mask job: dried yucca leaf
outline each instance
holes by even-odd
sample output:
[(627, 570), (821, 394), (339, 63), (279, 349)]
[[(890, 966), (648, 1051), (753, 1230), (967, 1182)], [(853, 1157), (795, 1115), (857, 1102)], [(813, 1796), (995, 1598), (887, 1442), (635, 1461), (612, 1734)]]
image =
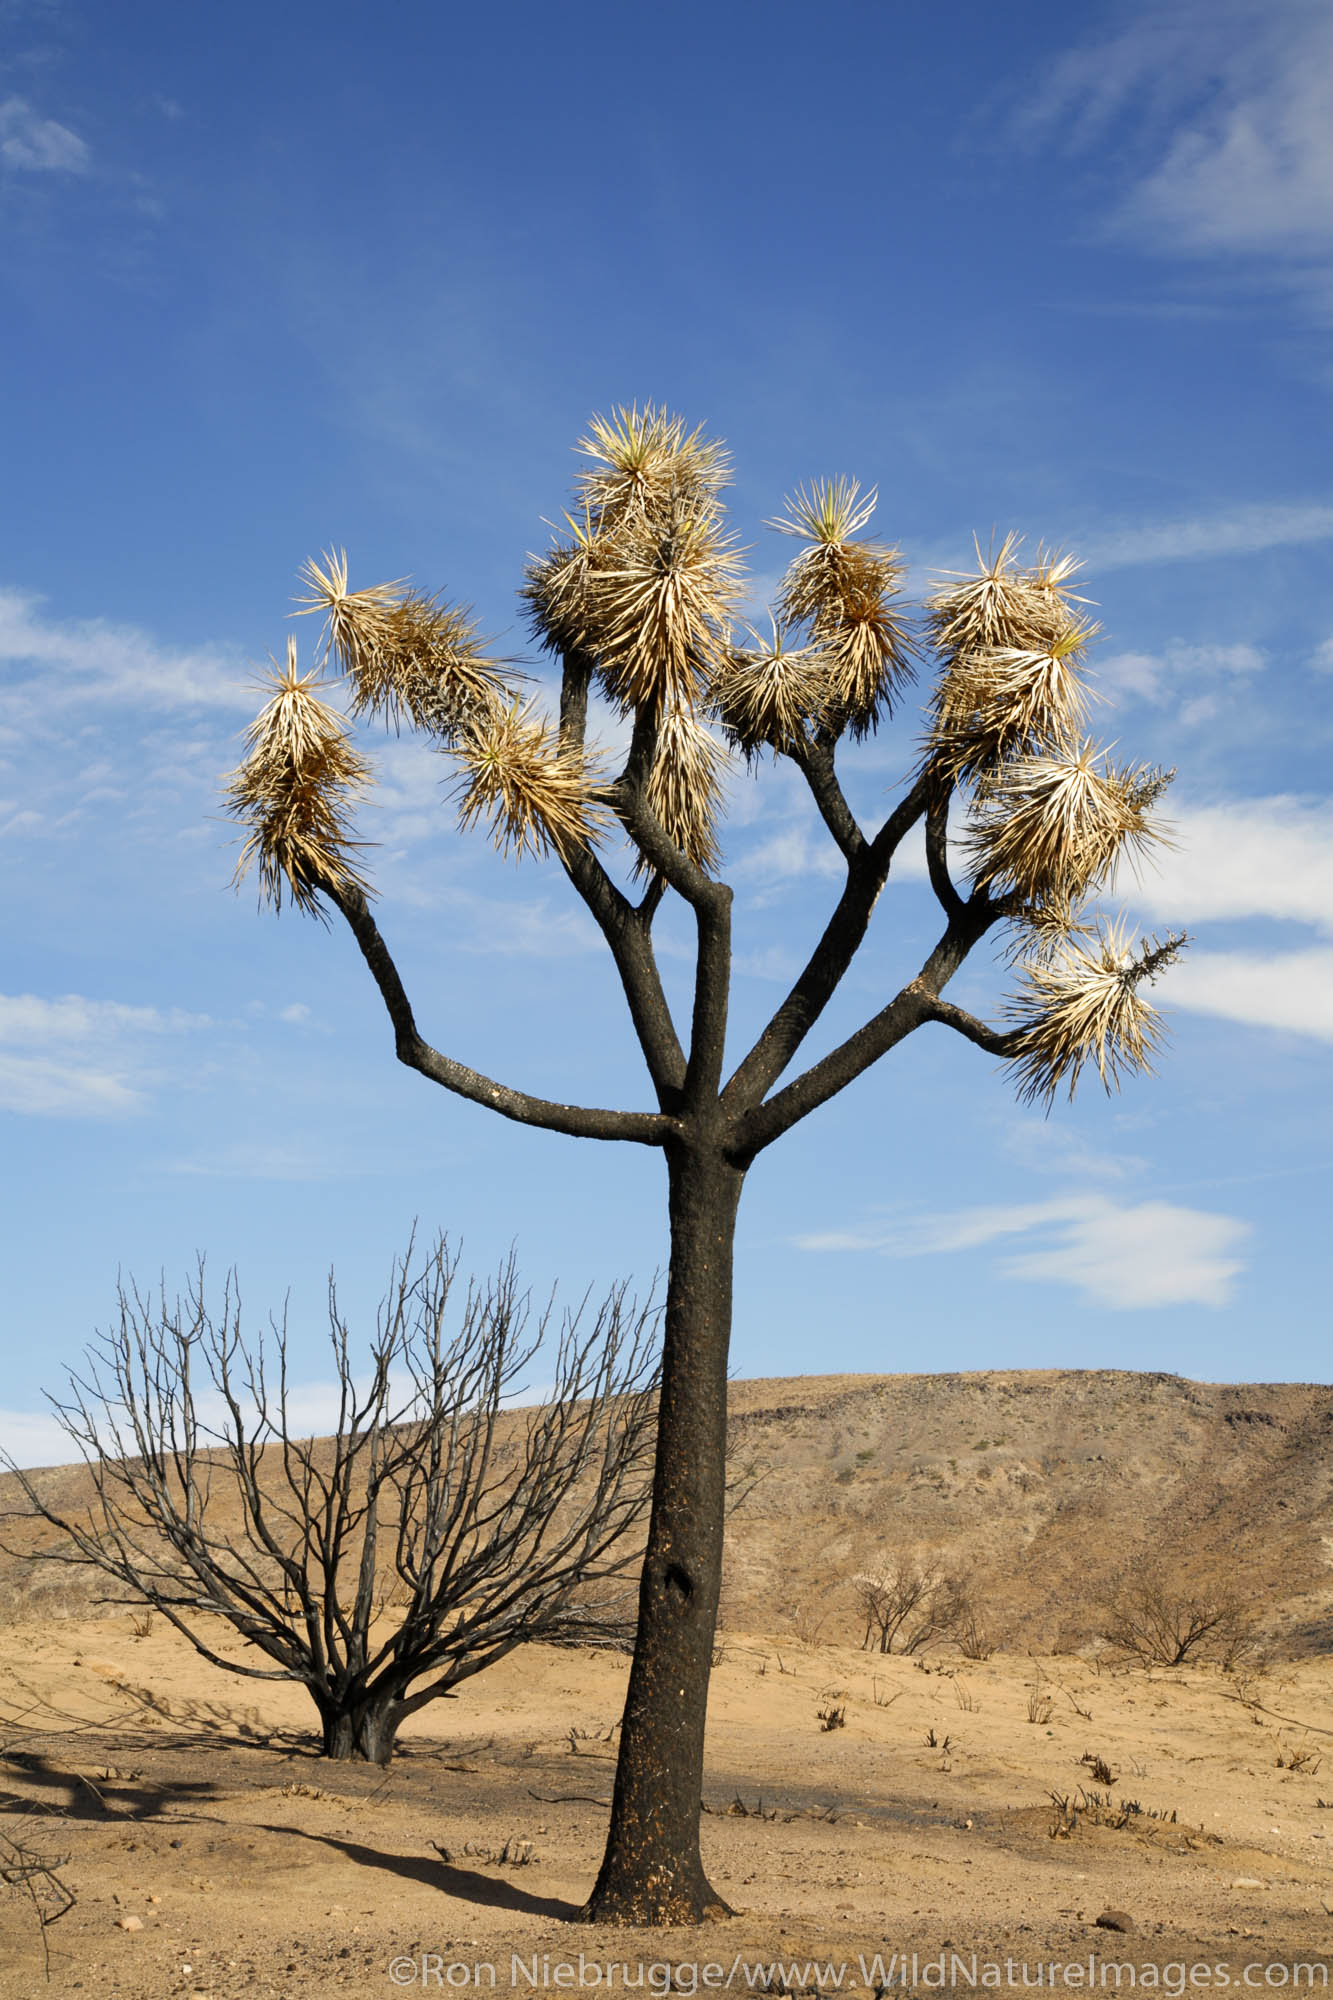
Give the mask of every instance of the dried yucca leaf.
[(977, 573), (945, 572), (953, 580), (941, 586), (927, 599), (927, 625), (935, 646), (947, 656), (957, 656), (979, 648), (999, 648), (1043, 653), (1077, 617), (1072, 606), (1085, 602), (1068, 591), (1069, 580), (1082, 567), (1076, 557), (1039, 552), (1035, 566), (1023, 567), (1016, 561), (1023, 539), (1011, 533), (984, 558), (976, 541)]
[(294, 905), (308, 913), (321, 914), (315, 893), (322, 887), (367, 889), (367, 884), (348, 860), (359, 844), (351, 839), (350, 814), (353, 801), (370, 787), (371, 764), (351, 746), (344, 720), (314, 691), (321, 685), (317, 673), (299, 674), (294, 640), (288, 641), (286, 670), (274, 663), (270, 697), (246, 733), (248, 755), (230, 776), (224, 796), (226, 810), (250, 829), (234, 874), (237, 887), (253, 863), (258, 863), (260, 898), (280, 910), (285, 889)]
[(748, 756), (754, 757), (764, 747), (787, 752), (803, 739), (807, 725), (821, 714), (829, 699), (829, 676), (824, 656), (817, 646), (787, 646), (784, 634), (774, 620), (771, 641), (765, 642), (749, 627), (754, 647), (729, 649), (715, 667), (708, 691), (709, 704), (723, 725), (731, 742)]
[(465, 608), (447, 606), (439, 598), (404, 589), (402, 581), (348, 593), (345, 552), (325, 554), (323, 568), (311, 560), (301, 573), (311, 591), (302, 608), (326, 613), (327, 649), (351, 682), (353, 713), (379, 715), (396, 728), (403, 720), (450, 743), (461, 725), (513, 696), (513, 677), (483, 655), (475, 622)]
[(704, 438), (702, 426), (687, 433), (683, 419), (649, 403), (640, 411), (637, 405), (615, 409), (610, 417), (595, 416), (577, 449), (596, 463), (579, 475), (579, 496), (601, 532), (613, 531), (627, 522), (657, 511), (679, 496), (696, 506), (712, 503), (729, 477), (729, 460), (721, 441)]
[(586, 509), (582, 522), (566, 513), (570, 539), (556, 544), (543, 556), (529, 556), (525, 569), (525, 581), (518, 594), (526, 603), (530, 625), (544, 647), (560, 656), (588, 653), (591, 647), (596, 569), (602, 551), (590, 511)]
[(1010, 919), (1010, 929), (1003, 953), (1010, 964), (1023, 960), (1049, 962), (1069, 940), (1088, 938), (1093, 935), (1092, 926), (1083, 920), (1080, 904), (1071, 897), (1051, 893), (1018, 909)]
[(1009, 759), (1038, 754), (1077, 736), (1087, 715), (1088, 693), (1078, 669), (1093, 630), (1071, 622), (1042, 651), (1005, 647), (978, 647), (957, 657), (941, 676), (932, 699), (932, 722), (927, 743), (927, 758), (956, 783), (984, 776)]
[(880, 714), (890, 710), (894, 694), (910, 674), (904, 622), (892, 603), (899, 593), (904, 564), (898, 551), (855, 537), (872, 515), (878, 498), (874, 490), (863, 496), (857, 482), (840, 478), (799, 489), (787, 502), (787, 514), (767, 524), (807, 543), (784, 574), (779, 599), (780, 615), (787, 622), (808, 627), (812, 644), (826, 656), (828, 683), (827, 713), (860, 738), (876, 728)]
[(1122, 924), (1103, 924), (1086, 942), (1071, 936), (1048, 956), (1020, 964), (1020, 992), (1005, 1003), (1005, 1012), (1017, 1029), (1015, 1064), (1022, 1102), (1044, 1101), (1049, 1106), (1066, 1078), (1071, 1101), (1080, 1072), (1092, 1062), (1108, 1094), (1125, 1073), (1149, 1073), (1164, 1032), (1161, 1016), (1139, 993), (1141, 983), (1155, 979), (1188, 942), (1183, 933), (1173, 933), (1164, 940), (1143, 938), (1137, 957), (1130, 951)]
[(563, 859), (591, 845), (608, 824), (608, 815), (592, 798), (593, 778), (585, 755), (560, 741), (540, 712), (515, 700), (508, 708), (492, 708), (459, 729), (454, 751), (468, 774), (459, 798), (459, 825), (466, 830), (486, 818), (494, 846), (503, 854), (543, 856), (552, 849)]
[[(714, 870), (720, 857), (714, 826), (723, 801), (722, 775), (726, 764), (726, 752), (690, 711), (682, 707), (668, 707), (659, 719), (654, 757), (645, 788), (645, 802), (667, 835), (686, 856), (707, 872)], [(636, 861), (634, 875), (652, 872), (652, 864), (641, 854)]]
[(1029, 900), (1076, 899), (1107, 878), (1127, 843), (1143, 851), (1159, 834), (1148, 817), (1148, 807), (1160, 788), (1161, 774), (1097, 769), (1105, 755), (1086, 739), (1054, 752), (1011, 758), (981, 785), (978, 814), (966, 839), (969, 862), (978, 885), (1007, 885)]
[(589, 580), (589, 636), (606, 694), (628, 712), (643, 707), (693, 709), (707, 677), (725, 648), (729, 618), (739, 594), (739, 558), (734, 539), (723, 531), (719, 514), (676, 492), (660, 509), (622, 524)]

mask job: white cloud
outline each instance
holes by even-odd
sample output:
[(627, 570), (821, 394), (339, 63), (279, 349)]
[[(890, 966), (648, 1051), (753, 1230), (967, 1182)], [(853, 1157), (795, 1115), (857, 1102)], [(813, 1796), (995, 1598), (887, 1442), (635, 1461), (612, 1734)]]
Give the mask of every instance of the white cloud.
[(1240, 257), (1260, 259), (1325, 319), (1333, 308), (1333, 20), (1325, 0), (1285, 0), (1278, 7), (1253, 0), (1188, 0), (1168, 11), (1145, 6), (1122, 34), (1069, 51), (1056, 63), (1018, 120), (1020, 131), (1077, 150), (1099, 145), (1104, 157), (1131, 163), (1129, 179), (1111, 205), (1107, 233), (1135, 238), (1163, 254), (1223, 260), (1228, 277), (1244, 276)]
[(24, 98), (13, 96), (0, 104), (0, 156), (9, 167), (25, 171), (61, 171), (79, 174), (88, 171), (90, 157), (88, 145), (72, 131), (53, 120), (41, 118)]
[(1301, 545), (1333, 539), (1333, 506), (1322, 501), (1244, 505), (1223, 514), (1129, 525), (1093, 533), (1081, 540), (1078, 548), (1090, 573), (1158, 563), (1256, 553), (1272, 548)]
[(0, 994), (0, 1041), (28, 1045), (79, 1042), (126, 1032), (154, 1034), (187, 1030), (211, 1026), (210, 1018), (176, 1009), (163, 1010), (149, 1006), (135, 1006), (71, 995), (52, 1000), (29, 994), (12, 996)]
[(0, 1108), (27, 1115), (64, 1117), (119, 1115), (136, 1110), (143, 1101), (139, 1092), (121, 1071), (28, 1054), (20, 1058), (0, 1049)]
[(191, 1031), (211, 1025), (208, 1016), (89, 999), (75, 994), (52, 1000), (28, 994), (0, 997), (0, 1108), (31, 1116), (112, 1116), (135, 1112), (143, 1103), (143, 1090), (155, 1073), (145, 1064), (139, 1046), (143, 1038)]
[(1311, 658), (1310, 664), (1316, 671), (1333, 674), (1333, 636), (1329, 636), (1317, 647)]
[(20, 1411), (0, 1409), (0, 1456), (25, 1469), (68, 1464), (78, 1459), (77, 1451), (55, 1417), (47, 1411)]
[(40, 615), (38, 598), (12, 589), (0, 589), (0, 663), (28, 666), (37, 671), (8, 691), (5, 706), (17, 722), (31, 714), (44, 714), (51, 706), (90, 702), (133, 702), (156, 708), (204, 707), (248, 711), (257, 706), (252, 674), (242, 664), (210, 651), (167, 652), (136, 628), (115, 626), (101, 620), (58, 623)]
[(1086, 1193), (1023, 1205), (982, 1207), (945, 1214), (910, 1217), (880, 1230), (833, 1232), (797, 1238), (799, 1247), (813, 1251), (866, 1250), (893, 1257), (957, 1254), (1016, 1236), (1045, 1237), (1045, 1244), (999, 1261), (997, 1271), (1004, 1278), (1070, 1285), (1092, 1304), (1122, 1310), (1179, 1304), (1223, 1305), (1229, 1301), (1232, 1280), (1243, 1266), (1235, 1252), (1250, 1226), (1235, 1218), (1158, 1201), (1122, 1205), (1103, 1195)]
[(1162, 814), (1172, 825), (1175, 850), (1158, 850), (1128, 897), (1136, 909), (1156, 920), (1185, 924), (1259, 917), (1300, 922), (1333, 936), (1333, 804), (1280, 795), (1176, 810), (1168, 798)]
[(1267, 659), (1260, 649), (1245, 642), (1203, 645), (1173, 639), (1157, 654), (1131, 652), (1112, 656), (1097, 663), (1096, 680), (1124, 693), (1161, 705), (1170, 697), (1192, 690), (1192, 697), (1180, 708), (1181, 719), (1200, 719), (1200, 704), (1215, 701), (1214, 695), (1198, 693), (1200, 686), (1214, 680), (1234, 684), (1265, 668)]
[(1177, 131), (1164, 158), (1139, 184), (1123, 207), (1122, 222), (1172, 246), (1200, 252), (1309, 254), (1333, 245), (1333, 25), (1324, 9), (1324, 19), (1307, 19), (1273, 55), (1268, 72), (1257, 79), (1234, 71), (1211, 102)]
[(1333, 1042), (1333, 949), (1314, 949), (1276, 954), (1236, 952), (1188, 952), (1163, 980), (1162, 998), (1171, 1006), (1255, 1025), (1287, 1030)]

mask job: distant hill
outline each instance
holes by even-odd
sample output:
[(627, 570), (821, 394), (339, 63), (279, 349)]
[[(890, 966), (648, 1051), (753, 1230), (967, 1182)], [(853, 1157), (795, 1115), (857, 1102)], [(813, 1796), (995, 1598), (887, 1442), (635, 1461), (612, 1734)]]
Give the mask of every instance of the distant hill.
[[(1076, 1646), (1097, 1634), (1101, 1604), (1120, 1578), (1148, 1560), (1162, 1560), (1205, 1590), (1224, 1586), (1243, 1595), (1293, 1652), (1333, 1651), (1333, 1386), (1202, 1384), (1169, 1375), (1106, 1371), (1048, 1370), (905, 1375), (778, 1378), (731, 1384), (732, 1478), (745, 1493), (730, 1518), (722, 1613), (724, 1629), (854, 1641), (861, 1637), (851, 1577), (893, 1551), (929, 1552), (971, 1575), (984, 1618), (1006, 1649), (1040, 1652)], [(74, 1572), (26, 1563), (0, 1555), (0, 1599), (25, 1609), (84, 1610), (105, 1586)], [(89, 1491), (82, 1467), (35, 1474), (66, 1509)], [(21, 1504), (13, 1476), (0, 1476), (0, 1511)], [(38, 1538), (11, 1520), (0, 1538), (25, 1548)]]
[(733, 1464), (761, 1475), (732, 1520), (722, 1616), (736, 1629), (812, 1631), (822, 1618), (826, 1638), (860, 1638), (850, 1577), (891, 1549), (932, 1550), (973, 1575), (990, 1620), (1008, 1647), (1041, 1651), (1078, 1643), (1097, 1632), (1099, 1603), (1132, 1565), (1157, 1557), (1208, 1589), (1222, 1584), (1241, 1593), (1299, 1650), (1333, 1650), (1333, 1388), (1321, 1385), (1206, 1385), (1170, 1375), (1107, 1371), (1052, 1370), (779, 1379), (735, 1382), (731, 1392)]

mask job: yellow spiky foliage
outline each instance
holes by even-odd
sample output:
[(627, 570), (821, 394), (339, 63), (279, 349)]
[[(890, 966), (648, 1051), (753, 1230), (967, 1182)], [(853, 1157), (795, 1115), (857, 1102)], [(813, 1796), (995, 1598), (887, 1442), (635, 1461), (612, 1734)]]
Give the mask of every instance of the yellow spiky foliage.
[(683, 418), (647, 403), (641, 412), (637, 405), (615, 409), (609, 417), (593, 416), (587, 436), (580, 440), (576, 449), (594, 463), (579, 474), (578, 486), (585, 513), (601, 535), (613, 534), (625, 523), (664, 511), (673, 498), (684, 498), (695, 510), (712, 511), (730, 475), (728, 456), (721, 441), (705, 438), (702, 425), (687, 433)]
[(617, 410), (610, 418), (595, 417), (579, 448), (595, 464), (579, 476), (581, 514), (564, 516), (567, 531), (544, 556), (530, 558), (523, 593), (534, 628), (546, 648), (565, 656), (580, 655), (594, 665), (603, 690), (624, 712), (695, 705), (708, 671), (721, 653), (738, 590), (739, 555), (726, 527), (719, 495), (728, 473), (722, 445), (684, 427), (682, 419), (650, 405)]
[(653, 510), (628, 517), (609, 538), (589, 591), (590, 620), (602, 686), (622, 710), (694, 708), (727, 644), (730, 618), (739, 595), (739, 556), (733, 538), (724, 531), (719, 510), (702, 506), (685, 491), (676, 491)]
[[(644, 793), (646, 804), (674, 844), (702, 870), (714, 871), (720, 858), (715, 825), (723, 800), (723, 777), (727, 754), (687, 707), (668, 707), (658, 720), (654, 756)], [(635, 876), (652, 872), (652, 864), (639, 854), (634, 869)]]
[(1160, 1015), (1139, 993), (1141, 984), (1154, 980), (1188, 942), (1183, 933), (1141, 940), (1137, 955), (1130, 950), (1124, 923), (1099, 920), (1094, 932), (1067, 936), (1049, 952), (1022, 962), (1019, 991), (1003, 1008), (1016, 1029), (1015, 1066), (1021, 1102), (1051, 1104), (1065, 1080), (1071, 1101), (1082, 1069), (1093, 1063), (1107, 1092), (1118, 1086), (1122, 1072), (1149, 1074), (1165, 1030)]
[(370, 787), (371, 764), (351, 746), (343, 718), (315, 692), (322, 684), (316, 671), (300, 675), (295, 642), (289, 639), (285, 670), (274, 660), (272, 677), (262, 684), (270, 696), (245, 734), (248, 754), (226, 782), (225, 809), (250, 829), (234, 873), (237, 886), (257, 862), (261, 899), (280, 911), (285, 892), (300, 910), (319, 915), (317, 892), (322, 888), (366, 890), (367, 884), (348, 859), (359, 845), (351, 839), (350, 814), (353, 802)]
[(601, 551), (591, 510), (586, 508), (582, 519), (564, 514), (569, 539), (558, 541), (544, 556), (529, 556), (525, 568), (525, 580), (519, 594), (526, 604), (530, 624), (543, 647), (560, 657), (588, 656), (594, 641), (592, 630), (593, 581)]
[(349, 592), (346, 551), (328, 551), (320, 562), (310, 560), (300, 573), (310, 592), (301, 602), (301, 612), (324, 612), (326, 650), (350, 681), (354, 714), (381, 716), (390, 726), (399, 727), (404, 720), (450, 744), (461, 726), (512, 698), (515, 678), (484, 655), (475, 622), (465, 608), (448, 606), (439, 598), (406, 589), (402, 580)]
[(708, 690), (708, 704), (723, 726), (731, 743), (753, 759), (765, 747), (787, 753), (800, 743), (808, 726), (822, 714), (829, 694), (825, 657), (816, 646), (788, 645), (788, 634), (773, 620), (771, 638), (766, 642), (750, 627), (751, 648), (735, 647), (728, 650), (714, 669)]
[(1171, 776), (1155, 768), (1119, 769), (1105, 764), (1105, 754), (1085, 739), (1049, 752), (1011, 758), (985, 779), (979, 791), (979, 810), (964, 843), (977, 884), (1012, 889), (1026, 901), (1074, 903), (1111, 876), (1117, 861), (1128, 850), (1142, 853), (1167, 836), (1149, 817), (1149, 809)]
[(932, 716), (926, 751), (928, 762), (956, 783), (982, 779), (1009, 759), (1039, 753), (1076, 737), (1085, 719), (1088, 696), (1079, 669), (1098, 628), (1075, 610), (1081, 601), (1067, 587), (1080, 565), (1070, 556), (1041, 555), (1031, 568), (1018, 563), (1019, 538), (1010, 535), (987, 558), (978, 553), (978, 573), (959, 577), (934, 592), (928, 601), (927, 624), (943, 665), (931, 702)]
[(535, 705), (514, 700), (505, 708), (493, 707), (459, 729), (454, 752), (467, 775), (459, 799), (459, 823), (464, 830), (486, 820), (494, 846), (504, 855), (544, 857), (551, 850), (564, 860), (592, 844), (609, 825), (608, 816), (593, 798), (594, 777), (584, 753), (562, 742)]
[(811, 643), (825, 664), (825, 717), (859, 739), (874, 731), (911, 673), (905, 623), (896, 606), (905, 565), (898, 551), (858, 536), (878, 504), (875, 490), (862, 495), (858, 482), (841, 478), (799, 489), (788, 501), (786, 513), (768, 524), (806, 544), (787, 569), (780, 588), (779, 609), (784, 622), (808, 629)]

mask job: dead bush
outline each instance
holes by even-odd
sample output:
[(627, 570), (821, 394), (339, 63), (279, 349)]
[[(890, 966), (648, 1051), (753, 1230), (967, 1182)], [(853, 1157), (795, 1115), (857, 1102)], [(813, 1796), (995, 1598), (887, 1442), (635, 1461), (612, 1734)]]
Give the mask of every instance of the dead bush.
[(1239, 1600), (1224, 1591), (1192, 1588), (1160, 1575), (1148, 1575), (1124, 1586), (1107, 1607), (1102, 1635), (1115, 1652), (1146, 1667), (1170, 1667), (1205, 1660), (1232, 1667), (1254, 1638), (1254, 1622)]

